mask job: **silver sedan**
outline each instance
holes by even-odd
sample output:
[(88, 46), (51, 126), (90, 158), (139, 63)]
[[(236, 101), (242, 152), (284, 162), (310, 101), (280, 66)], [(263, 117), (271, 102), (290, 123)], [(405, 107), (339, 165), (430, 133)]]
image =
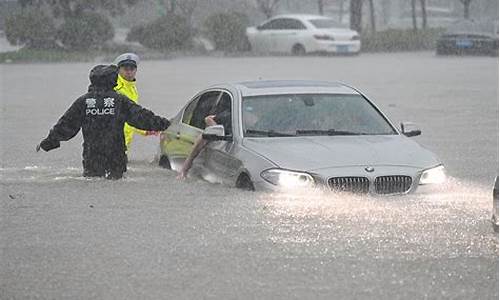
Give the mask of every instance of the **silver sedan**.
[[(161, 135), (160, 150), (160, 165), (177, 171), (191, 151), (196, 139), (201, 135), (210, 141), (194, 162), (190, 174), (195, 174), (209, 181), (225, 184), (248, 190), (285, 190), (311, 188), (321, 188), (342, 192), (389, 195), (415, 192), (425, 186), (440, 186), (446, 179), (443, 165), (432, 152), (424, 148), (410, 138), (422, 132), (411, 123), (402, 123), (400, 128), (395, 127), (383, 113), (365, 96), (354, 88), (340, 83), (309, 81), (256, 81), (213, 86), (195, 95), (172, 120), (172, 125)], [(219, 102), (232, 103), (225, 108), (231, 112), (225, 125), (205, 126), (204, 118), (208, 115), (213, 114)]]

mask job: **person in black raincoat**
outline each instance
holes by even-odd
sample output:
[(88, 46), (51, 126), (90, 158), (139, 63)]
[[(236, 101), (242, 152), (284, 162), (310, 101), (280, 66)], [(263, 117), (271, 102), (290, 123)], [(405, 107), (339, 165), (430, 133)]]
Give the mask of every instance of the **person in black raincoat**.
[(98, 65), (91, 70), (89, 75), (91, 83), (87, 93), (77, 99), (64, 114), (50, 131), (48, 136), (37, 147), (37, 152), (41, 147), (45, 152), (60, 147), (60, 142), (70, 140), (82, 129), (83, 139), (83, 168), (85, 177), (105, 177), (111, 179), (120, 179), (126, 170), (127, 161), (125, 141), (123, 129), (125, 121), (138, 129), (156, 131), (164, 131), (171, 123), (165, 118), (157, 116), (152, 112), (136, 104), (126, 97), (117, 93), (113, 89), (117, 82), (118, 70), (115, 65)]

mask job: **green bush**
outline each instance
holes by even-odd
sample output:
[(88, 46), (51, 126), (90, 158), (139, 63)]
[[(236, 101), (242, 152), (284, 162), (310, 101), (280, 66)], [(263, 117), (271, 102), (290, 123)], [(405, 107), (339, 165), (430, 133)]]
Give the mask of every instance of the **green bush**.
[(72, 51), (59, 48), (55, 49), (30, 49), (24, 48), (14, 51), (0, 53), (0, 63), (16, 63), (39, 62), (67, 62), (65, 61), (73, 62), (77, 61), (80, 62), (93, 62), (98, 55), (103, 55), (103, 53), (92, 51)]
[(175, 15), (166, 15), (168, 16), (161, 17), (150, 23), (133, 27), (128, 34), (127, 40), (133, 42), (135, 41), (140, 43), (144, 46), (152, 49), (163, 50), (181, 50), (190, 49), (192, 46), (192, 40), (194, 35), (194, 31), (187, 19), (183, 17)]
[(230, 13), (217, 13), (209, 16), (205, 22), (205, 28), (207, 36), (215, 43), (215, 47), (217, 50), (230, 51), (246, 51), (251, 49), (246, 35), (246, 28), (249, 23), (248, 17), (242, 14), (235, 12)]
[(390, 29), (362, 36), (361, 43), (362, 47), (362, 51), (367, 52), (394, 51), (407, 51), (430, 50), (435, 48), (435, 43), (437, 39), (444, 30), (440, 28), (428, 29), (415, 31), (411, 29)]
[(112, 39), (114, 35), (114, 29), (110, 21), (105, 16), (95, 13), (84, 13), (78, 16), (66, 19), (64, 23), (61, 26), (58, 33), (58, 37), (64, 46), (70, 49), (77, 49), (82, 50), (92, 48), (99, 48), (103, 43)]
[(46, 14), (44, 12), (32, 9), (24, 9), (5, 18), (5, 31), (6, 37), (10, 44), (15, 45), (23, 45), (27, 48), (34, 49), (45, 49), (54, 48), (56, 44), (55, 43), (56, 29), (53, 20)]

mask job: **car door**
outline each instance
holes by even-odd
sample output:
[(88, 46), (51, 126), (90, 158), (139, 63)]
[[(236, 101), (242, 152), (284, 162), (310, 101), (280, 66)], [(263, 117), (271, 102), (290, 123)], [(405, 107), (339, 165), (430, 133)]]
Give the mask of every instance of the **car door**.
[[(227, 184), (231, 184), (235, 182), (238, 170), (241, 163), (237, 160), (233, 154), (234, 148), (234, 142), (232, 138), (235, 127), (233, 122), (234, 118), (233, 116), (235, 107), (234, 103), (234, 99), (230, 92), (226, 91), (223, 91), (219, 100), (223, 102), (224, 98), (231, 102), (231, 117), (229, 122), (225, 125), (225, 129), (227, 140), (217, 141), (213, 141), (207, 144), (205, 151), (204, 162), (204, 166), (209, 176), (212, 175), (210, 179), (217, 182)], [(226, 128), (228, 126), (231, 128)]]
[[(167, 155), (172, 167), (175, 169), (180, 164), (181, 164), (188, 154), (191, 148), (190, 143), (186, 143), (186, 138), (184, 138), (186, 129), (186, 125), (189, 124), (190, 119), (192, 115), (193, 111), (197, 104), (200, 98), (200, 94), (188, 102), (188, 104), (179, 112), (179, 116), (175, 118), (175, 122), (171, 124), (168, 128), (163, 134), (164, 135), (163, 140), (162, 151)], [(183, 137), (181, 140), (181, 132)]]
[(207, 91), (196, 97), (187, 105), (183, 113), (181, 121), (176, 131), (171, 132), (172, 136), (167, 137), (171, 140), (175, 141), (171, 147), (171, 151), (177, 153), (179, 158), (183, 160), (190, 154), (197, 138), (203, 131), (205, 127), (204, 119), (209, 113), (211, 109), (218, 99), (220, 95), (220, 91)]
[(261, 52), (275, 52), (275, 42), (274, 37), (280, 25), (282, 18), (273, 19), (257, 27), (258, 32), (255, 37), (255, 41), (256, 51)]
[(277, 25), (277, 29), (273, 33), (272, 37), (274, 42), (273, 46), (276, 52), (281, 52), (286, 53), (291, 52), (293, 46), (298, 42), (300, 42), (300, 36), (307, 28), (300, 20), (291, 18), (282, 18)]

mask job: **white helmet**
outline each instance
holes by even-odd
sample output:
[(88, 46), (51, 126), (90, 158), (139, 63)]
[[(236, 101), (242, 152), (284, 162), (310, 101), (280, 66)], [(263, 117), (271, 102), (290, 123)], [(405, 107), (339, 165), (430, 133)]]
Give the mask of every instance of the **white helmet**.
[(132, 65), (136, 67), (137, 67), (139, 63), (139, 56), (133, 53), (125, 53), (120, 55), (114, 60), (114, 64), (118, 66), (119, 67), (125, 65)]

